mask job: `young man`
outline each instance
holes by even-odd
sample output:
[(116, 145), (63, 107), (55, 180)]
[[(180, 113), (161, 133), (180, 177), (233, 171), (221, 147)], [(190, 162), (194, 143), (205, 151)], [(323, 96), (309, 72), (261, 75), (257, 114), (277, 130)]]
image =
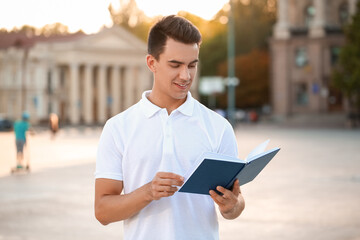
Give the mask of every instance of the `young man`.
[(218, 205), (221, 213), (226, 219), (233, 219), (239, 216), (244, 208), (244, 200), (240, 192), (239, 183), (235, 182), (232, 191), (220, 187), (216, 188), (222, 195), (210, 190), (210, 196), (176, 192), (184, 180), (183, 176), (201, 154), (207, 150), (234, 156), (238, 156), (236, 139), (231, 125), (222, 117), (193, 99), (189, 90), (196, 74), (201, 36), (197, 28), (185, 19), (177, 16), (168, 16), (159, 21), (150, 31), (148, 42), (148, 53), (146, 60), (149, 69), (153, 72), (154, 80), (152, 90), (143, 93), (142, 98), (138, 103), (107, 121), (104, 127), (99, 143), (96, 168), (95, 199), (95, 216), (103, 224), (124, 220), (124, 239), (218, 239), (218, 225), (214, 202)]

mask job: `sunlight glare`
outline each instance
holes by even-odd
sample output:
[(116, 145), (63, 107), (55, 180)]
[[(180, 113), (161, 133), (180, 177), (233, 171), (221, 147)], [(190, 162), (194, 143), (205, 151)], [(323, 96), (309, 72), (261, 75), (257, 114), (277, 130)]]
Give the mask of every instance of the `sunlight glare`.
[(138, 6), (147, 16), (152, 17), (160, 15), (176, 14), (180, 11), (186, 11), (196, 15), (203, 18), (203, 19), (208, 20), (212, 19), (217, 12), (229, 1), (227, 0), (185, 0), (179, 1), (159, 0), (155, 0), (151, 1), (147, 0), (136, 0)]
[[(112, 25), (111, 19), (107, 7), (104, 6), (104, 1), (90, 0), (65, 0), (59, 1), (37, 0), (28, 1), (16, 0), (11, 1), (6, 1), (6, 7), (4, 8), (0, 5), (0, 28), (12, 29), (14, 27), (20, 28), (24, 25), (28, 25), (40, 28), (47, 24), (52, 24), (58, 22), (68, 26), (70, 32), (75, 32), (81, 29), (87, 33), (96, 33), (103, 25), (110, 26)], [(108, 1), (106, 6), (108, 6), (109, 0)]]
[[(75, 32), (80, 29), (88, 34), (98, 32), (104, 25), (108, 27), (112, 26), (112, 22), (108, 7), (110, 3), (116, 9), (119, 9), (121, 0), (42, 0), (14, 0), (6, 1), (0, 1), (0, 28), (4, 28), (10, 30), (16, 27), (18, 29), (25, 25), (41, 28), (48, 24), (60, 23), (67, 26), (70, 32)], [(180, 11), (186, 11), (198, 16), (206, 20), (210, 20), (229, 0), (184, 0), (180, 1), (158, 0), (136, 0), (138, 7), (149, 17), (154, 17), (160, 15), (176, 14)]]

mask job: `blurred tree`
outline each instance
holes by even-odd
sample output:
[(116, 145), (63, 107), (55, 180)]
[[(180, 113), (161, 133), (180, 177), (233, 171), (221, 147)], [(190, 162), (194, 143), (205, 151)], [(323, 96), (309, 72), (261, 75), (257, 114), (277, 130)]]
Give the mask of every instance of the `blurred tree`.
[(124, 0), (120, 0), (120, 9), (114, 9), (110, 3), (109, 8), (108, 7), (113, 23), (119, 25), (123, 27), (144, 41), (148, 40), (147, 39), (148, 32), (155, 20), (148, 17), (139, 9), (135, 1), (136, 0), (130, 0), (124, 1)]
[[(242, 0), (233, 0), (233, 5), (235, 28), (235, 55), (247, 54), (254, 49), (268, 49), (268, 39), (270, 36), (272, 31), (272, 27), (276, 19), (276, 9), (274, 0), (256, 0), (248, 1)], [(201, 75), (213, 75), (217, 73), (219, 64), (227, 60), (227, 26), (226, 26), (229, 9), (229, 5), (225, 5), (221, 11), (215, 16), (214, 20), (209, 22), (208, 26), (214, 29), (206, 32), (212, 32), (212, 36), (205, 40), (204, 41), (200, 55), (202, 62)]]
[(351, 22), (345, 29), (346, 43), (341, 50), (339, 58), (338, 66), (334, 69), (332, 77), (332, 82), (335, 87), (342, 91), (342, 92), (347, 99), (349, 106), (348, 113), (348, 117), (350, 121), (350, 125), (353, 126), (360, 124), (360, 30), (360, 1), (357, 4), (357, 12), (353, 17)]
[[(235, 62), (235, 74), (240, 80), (240, 84), (236, 89), (236, 107), (241, 108), (259, 107), (269, 103), (269, 66), (268, 39), (271, 35), (273, 25), (276, 19), (276, 0), (233, 0), (233, 7), (235, 27), (235, 55), (237, 56)], [(229, 5), (225, 5), (222, 9), (209, 24), (209, 26), (220, 25), (209, 39), (204, 40), (200, 54), (201, 66), (201, 75), (214, 75), (227, 76), (227, 23), (228, 19)], [(222, 94), (218, 98), (219, 107), (224, 108), (227, 106), (226, 94)]]
[[(238, 76), (240, 80), (240, 87), (236, 88), (236, 108), (257, 108), (264, 105), (269, 104), (270, 100), (270, 95), (269, 88), (270, 82), (269, 77), (269, 68), (270, 60), (268, 51), (264, 50), (254, 49), (249, 53), (245, 55), (237, 56), (235, 60), (235, 68), (238, 69)], [(225, 62), (219, 66), (219, 71), (220, 75), (225, 77), (227, 74), (227, 63)], [(227, 100), (226, 95), (223, 95), (218, 98), (220, 108), (225, 108), (227, 105)]]
[(24, 25), (19, 29), (15, 27), (10, 31), (5, 30), (2, 32), (24, 33), (28, 37), (32, 37), (36, 35), (36, 36), (43, 35), (47, 37), (51, 35), (65, 35), (69, 34), (69, 31), (68, 26), (64, 25), (60, 23), (55, 23), (53, 24), (47, 24), (40, 28), (32, 27), (34, 26)]
[(252, 1), (236, 0), (234, 6), (234, 14), (236, 30), (235, 29), (236, 49), (236, 55), (239, 55), (247, 53), (251, 51), (255, 48), (264, 49), (268, 49), (268, 39), (272, 32), (272, 28), (275, 22), (276, 18), (276, 13), (275, 8), (270, 8), (269, 5), (272, 1), (268, 0), (250, 0)]
[(69, 31), (68, 26), (64, 25), (60, 23), (55, 23), (53, 24), (48, 24), (37, 30), (36, 29), (36, 34), (39, 35), (43, 35), (47, 37), (51, 35), (65, 35), (69, 34)]
[(203, 41), (207, 41), (213, 37), (219, 35), (222, 31), (226, 30), (226, 25), (220, 23), (219, 21), (215, 20), (211, 20), (209, 21), (202, 18), (196, 15), (189, 13), (185, 11), (179, 11), (177, 15), (181, 16), (187, 19), (193, 23), (199, 30), (201, 33)]
[(35, 35), (36, 35), (36, 31), (37, 29), (35, 27), (27, 25), (23, 25), (19, 30), (17, 27), (14, 27), (11, 31), (11, 32), (15, 32), (26, 33), (24, 34), (28, 37), (31, 37)]

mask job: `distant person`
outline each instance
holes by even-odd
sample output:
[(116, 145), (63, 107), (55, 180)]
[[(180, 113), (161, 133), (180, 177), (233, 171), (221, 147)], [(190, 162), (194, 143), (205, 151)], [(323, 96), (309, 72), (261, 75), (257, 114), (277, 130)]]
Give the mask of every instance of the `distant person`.
[(58, 132), (59, 128), (59, 119), (57, 115), (58, 114), (52, 113), (51, 113), (49, 117), (49, 121), (51, 133), (52, 139), (54, 139), (57, 132)]
[(258, 122), (258, 115), (256, 111), (255, 110), (251, 110), (249, 113), (249, 118), (250, 122), (254, 123)]
[(26, 163), (26, 166), (24, 166), (24, 148), (26, 144), (27, 136), (26, 136), (28, 131), (30, 127), (29, 119), (30, 115), (26, 112), (25, 111), (22, 115), (22, 119), (15, 122), (14, 125), (14, 130), (16, 142), (17, 158), (17, 162), (16, 169), (20, 169), (19, 170), (24, 168), (29, 169), (29, 162)]
[(196, 74), (201, 40), (201, 34), (193, 24), (184, 18), (172, 15), (162, 19), (151, 28), (148, 39), (148, 54), (146, 58), (147, 66), (153, 74), (153, 86), (151, 91), (145, 91), (138, 103), (107, 121), (105, 125), (99, 141), (95, 177), (95, 216), (103, 225), (124, 220), (124, 240), (141, 240), (154, 239), (158, 240), (193, 239), (213, 240), (219, 238), (217, 215), (214, 204), (218, 205), (221, 215), (227, 219), (235, 219), (241, 214), (245, 205), (240, 189), (238, 180), (236, 180), (231, 191), (220, 186), (216, 188), (219, 192), (212, 190), (208, 191), (211, 196), (176, 192), (183, 183), (185, 174), (202, 153), (210, 151), (236, 157), (238, 153), (236, 138), (232, 127), (228, 121), (193, 98), (189, 91)]

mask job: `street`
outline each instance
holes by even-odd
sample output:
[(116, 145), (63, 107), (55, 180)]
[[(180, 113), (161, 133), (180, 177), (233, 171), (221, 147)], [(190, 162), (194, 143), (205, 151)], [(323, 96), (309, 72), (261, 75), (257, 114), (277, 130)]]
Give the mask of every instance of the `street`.
[[(276, 156), (254, 181), (245, 185), (241, 189), (246, 202), (245, 210), (239, 218), (230, 221), (223, 219), (219, 214), (220, 239), (225, 240), (241, 239), (246, 240), (277, 240), (281, 239), (294, 240), (360, 240), (360, 130), (295, 127), (291, 128), (274, 125), (256, 125), (244, 124), (237, 127), (236, 132), (239, 148), (239, 157), (244, 158), (256, 146), (267, 139), (271, 139), (268, 148), (281, 147), (280, 152)], [(15, 164), (15, 140), (12, 132), (0, 133), (0, 240), (10, 240), (25, 239), (30, 240), (53, 239), (57, 240), (68, 239), (122, 239), (122, 222), (103, 226), (96, 221), (93, 211), (94, 185), (94, 174), (97, 143), (102, 129), (81, 127), (80, 129), (72, 128), (61, 129), (56, 139), (51, 139), (49, 132), (44, 130), (39, 131), (29, 139), (29, 152), (32, 172), (10, 175), (10, 170)]]

